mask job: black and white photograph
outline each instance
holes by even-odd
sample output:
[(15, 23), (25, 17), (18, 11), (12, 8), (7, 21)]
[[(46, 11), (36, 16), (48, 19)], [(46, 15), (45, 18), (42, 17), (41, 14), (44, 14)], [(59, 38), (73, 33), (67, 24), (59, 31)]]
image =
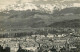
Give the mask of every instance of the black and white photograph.
[(0, 52), (80, 52), (80, 0), (0, 0)]

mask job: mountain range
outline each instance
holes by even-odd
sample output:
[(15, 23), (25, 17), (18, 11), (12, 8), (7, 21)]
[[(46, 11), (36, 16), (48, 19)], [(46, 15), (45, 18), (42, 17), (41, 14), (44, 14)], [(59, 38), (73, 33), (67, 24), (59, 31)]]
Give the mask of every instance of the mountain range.
[[(15, 3), (17, 4), (10, 5), (6, 7), (6, 10), (1, 11), (0, 14), (0, 28), (2, 28), (1, 31), (2, 29), (17, 28), (15, 29), (20, 28), (32, 28), (47, 27), (53, 27), (51, 26), (56, 27), (54, 26), (59, 27), (60, 25), (60, 28), (64, 24), (65, 27), (70, 27), (72, 26), (67, 26), (66, 24), (74, 26), (72, 25), (76, 25), (77, 24), (79, 26), (78, 24), (80, 24), (76, 22), (75, 19), (80, 19), (80, 7), (75, 4), (76, 3), (72, 4), (66, 4), (68, 5), (64, 4), (42, 4), (38, 5), (30, 3)], [(69, 20), (71, 21), (66, 21), (65, 20)], [(76, 26), (75, 26), (76, 28), (78, 27)], [(62, 22), (64, 21), (65, 21), (66, 22)], [(78, 21), (79, 23), (79, 20)]]
[(13, 10), (20, 11), (31, 10), (35, 9), (36, 10), (44, 11), (50, 13), (54, 12), (54, 10), (60, 10), (65, 8), (76, 7), (80, 7), (80, 3), (66, 3), (68, 4), (64, 3), (55, 3), (47, 4), (49, 3), (45, 4), (37, 4), (29, 2), (25, 3), (26, 2), (20, 3), (22, 2), (16, 2), (15, 4), (11, 4), (5, 7), (5, 9), (2, 9), (2, 11), (7, 10), (8, 11)]

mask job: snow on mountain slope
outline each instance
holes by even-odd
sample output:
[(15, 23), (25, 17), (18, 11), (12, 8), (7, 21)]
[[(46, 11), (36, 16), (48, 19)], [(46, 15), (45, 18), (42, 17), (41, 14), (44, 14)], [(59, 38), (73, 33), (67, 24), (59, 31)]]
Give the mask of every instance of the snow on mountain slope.
[(37, 10), (38, 9), (35, 4), (29, 3), (23, 3), (19, 4), (15, 3), (17, 4), (10, 5), (6, 8), (9, 10), (30, 10), (34, 9)]
[[(32, 10), (33, 9), (43, 11), (52, 13), (53, 12), (55, 11), (53, 10), (60, 10), (65, 8), (76, 7), (80, 7), (80, 3), (69, 3), (71, 4), (60, 3), (48, 4), (39, 4), (39, 5), (31, 3), (16, 3), (14, 4), (8, 5), (6, 8), (6, 10), (9, 10), (7, 11), (12, 10), (21, 10), (19, 11), (26, 10)], [(4, 9), (3, 8), (3, 10), (4, 10)]]
[(76, 7), (80, 7), (80, 3), (74, 3), (73, 6)]
[(45, 4), (40, 5), (40, 9), (41, 8), (45, 10), (50, 12), (54, 12), (54, 10), (60, 10), (65, 8), (74, 7), (72, 4), (67, 4), (69, 5), (64, 4), (57, 3), (53, 4), (47, 4), (43, 5)]

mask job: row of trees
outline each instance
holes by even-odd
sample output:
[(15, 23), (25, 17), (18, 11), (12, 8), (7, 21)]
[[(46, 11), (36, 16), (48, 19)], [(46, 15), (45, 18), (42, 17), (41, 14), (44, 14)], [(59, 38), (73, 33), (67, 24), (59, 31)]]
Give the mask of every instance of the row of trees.
[(27, 32), (23, 32), (11, 33), (2, 34), (1, 33), (0, 38), (3, 37), (18, 37), (27, 36), (36, 35), (40, 34), (38, 35), (45, 35), (45, 36), (49, 34), (62, 34), (66, 33), (67, 34), (73, 31), (69, 30), (67, 31), (63, 30), (51, 29), (40, 29), (38, 30), (37, 30), (33, 32), (34, 31)]

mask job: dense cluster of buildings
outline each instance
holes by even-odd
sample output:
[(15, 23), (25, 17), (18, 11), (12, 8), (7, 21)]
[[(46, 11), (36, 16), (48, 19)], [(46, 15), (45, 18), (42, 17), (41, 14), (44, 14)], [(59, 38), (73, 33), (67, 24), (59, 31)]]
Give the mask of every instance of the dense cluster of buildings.
[[(77, 33), (73, 30), (75, 29), (71, 29), (74, 31), (72, 32), (69, 31), (69, 33), (61, 33), (63, 34), (59, 33), (54, 34), (48, 33), (48, 35), (42, 35), (38, 34), (34, 35), (27, 36), (29, 35), (21, 37), (9, 38), (0, 38), (0, 43), (1, 47), (0, 45), (0, 50), (1, 52), (4, 52), (2, 51), (1, 50), (4, 50), (8, 49), (9, 51), (7, 52), (11, 51), (9, 52), (68, 52), (75, 51), (79, 48), (76, 46), (75, 47), (75, 43), (74, 45), (75, 41), (79, 41), (78, 42), (80, 41), (80, 36), (76, 36), (75, 37), (75, 33), (77, 35)], [(65, 28), (64, 30), (66, 30)], [(58, 31), (60, 31), (59, 29)]]
[[(78, 47), (76, 47), (72, 44), (71, 43), (78, 39), (79, 41), (79, 37), (72, 37), (68, 35), (65, 34), (57, 35), (48, 34), (47, 36), (43, 35), (35, 35), (22, 37), (12, 38), (1, 38), (0, 41), (0, 45), (5, 49), (7, 48), (5, 47), (10, 47), (10, 52), (17, 52), (19, 48), (19, 44), (20, 45), (22, 49), (26, 50), (30, 50), (34, 52), (38, 52), (38, 51), (40, 48), (44, 51), (45, 50), (49, 51), (52, 47), (53, 45), (54, 47), (56, 50), (56, 51), (60, 51), (61, 48), (64, 48), (69, 50), (73, 48), (75, 49)], [(39, 49), (38, 50), (38, 48), (39, 48)]]

